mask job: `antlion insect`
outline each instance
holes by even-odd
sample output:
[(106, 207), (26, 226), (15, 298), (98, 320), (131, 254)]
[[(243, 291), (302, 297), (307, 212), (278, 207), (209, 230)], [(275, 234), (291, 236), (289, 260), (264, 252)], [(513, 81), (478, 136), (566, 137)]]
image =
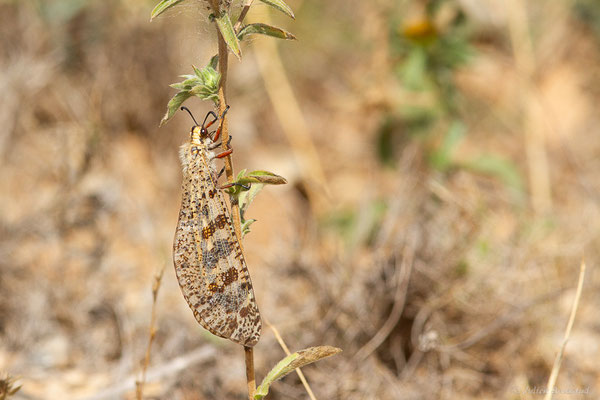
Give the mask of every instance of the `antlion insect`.
[[(191, 130), (189, 142), (180, 147), (180, 157), (183, 169), (182, 202), (173, 247), (173, 254), (176, 274), (183, 294), (197, 321), (206, 329), (216, 335), (246, 346), (253, 346), (259, 341), (261, 330), (261, 319), (254, 295), (250, 276), (232, 224), (230, 215), (221, 188), (216, 183), (222, 172), (217, 175), (214, 160), (231, 154), (231, 148), (218, 154), (213, 153), (222, 143), (217, 143), (221, 133), (222, 120), (229, 107), (223, 113), (220, 118), (212, 111), (207, 114), (202, 125), (197, 123), (189, 109), (181, 107), (191, 115), (195, 124)], [(215, 133), (208, 133), (208, 128), (221, 118), (221, 122)], [(209, 116), (215, 118), (207, 123)]]

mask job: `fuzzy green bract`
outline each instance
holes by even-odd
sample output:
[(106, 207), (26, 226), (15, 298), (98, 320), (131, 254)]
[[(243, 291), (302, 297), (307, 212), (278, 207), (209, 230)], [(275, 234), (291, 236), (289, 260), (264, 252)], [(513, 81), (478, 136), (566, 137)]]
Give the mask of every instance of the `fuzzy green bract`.
[(162, 125), (170, 120), (185, 100), (192, 96), (198, 97), (204, 100), (213, 100), (216, 104), (218, 101), (218, 90), (220, 78), (220, 74), (215, 69), (212, 65), (214, 60), (212, 58), (210, 63), (202, 69), (193, 66), (194, 74), (180, 75), (185, 80), (169, 85), (179, 91), (169, 102), (167, 106), (167, 111), (159, 124)]

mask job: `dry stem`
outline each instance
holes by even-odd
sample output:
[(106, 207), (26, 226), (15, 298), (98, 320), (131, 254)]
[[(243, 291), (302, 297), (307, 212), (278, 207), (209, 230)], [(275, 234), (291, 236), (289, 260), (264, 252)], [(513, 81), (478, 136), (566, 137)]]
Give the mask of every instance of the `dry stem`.
[[(273, 332), (279, 344), (282, 348), (288, 357), (291, 353), (280, 334), (276, 327), (272, 325), (269, 321), (265, 321), (267, 325)], [(299, 377), (309, 396), (311, 400), (317, 400), (309, 384), (300, 368), (296, 368), (295, 371)]]
[(143, 388), (145, 383), (147, 370), (149, 365), (151, 353), (151, 347), (156, 334), (156, 329), (155, 325), (156, 319), (156, 306), (158, 293), (164, 272), (165, 268), (164, 263), (161, 269), (155, 276), (152, 289), (153, 303), (152, 302), (151, 318), (149, 330), (149, 338), (144, 359), (142, 365), (141, 379), (136, 382), (136, 400), (142, 400), (143, 396)]
[(240, 31), (238, 30), (240, 29), (244, 19), (250, 8), (253, 2), (253, 0), (245, 0), (243, 6), (242, 10), (238, 19), (238, 20), (234, 26), (234, 30), (236, 34)]
[(527, 160), (532, 209), (538, 214), (548, 213), (552, 208), (552, 185), (547, 151), (546, 138), (548, 127), (542, 123), (546, 118), (544, 109), (534, 82), (534, 76), (537, 68), (536, 61), (534, 57), (535, 51), (531, 38), (527, 12), (526, 1), (522, 0), (512, 0), (507, 3), (509, 14), (508, 22), (515, 62), (521, 89), (521, 103), (525, 111), (523, 126), (525, 147)]
[(245, 360), (247, 380), (247, 384), (249, 399), (252, 400), (256, 390), (255, 375), (254, 370), (253, 351), (253, 347), (244, 346), (245, 356)]
[(582, 291), (586, 267), (584, 259), (582, 261), (580, 267), (580, 271), (576, 293), (572, 307), (570, 316), (565, 333), (562, 345), (560, 350), (556, 357), (551, 374), (548, 381), (546, 394), (543, 400), (551, 400), (558, 373), (566, 346), (574, 323), (575, 317)]
[[(218, 66), (221, 77), (219, 85), (218, 97), (219, 99), (219, 115), (222, 115), (227, 106), (226, 97), (226, 87), (228, 63), (228, 50), (227, 45), (215, 23), (218, 40), (218, 53), (219, 61)], [(244, 346), (248, 393), (249, 400), (253, 399), (256, 388), (255, 380), (253, 356), (253, 348)], [(242, 242), (240, 210), (238, 202), (232, 202), (231, 207), (231, 213), (237, 239), (243, 254), (244, 251)], [(232, 158), (230, 154), (224, 159), (227, 179), (230, 184), (234, 181), (234, 172)], [(225, 114), (221, 123), (221, 129), (222, 143), (228, 143), (229, 137), (227, 118), (227, 114)], [(220, 14), (220, 9), (219, 0), (209, 0), (210, 5), (216, 15)], [(236, 25), (241, 24), (243, 17), (247, 12), (246, 8), (250, 7), (251, 1), (246, 1), (244, 8)]]
[[(319, 215), (321, 210), (330, 208), (330, 196), (327, 179), (322, 167), (322, 163), (315, 144), (311, 137), (310, 130), (285, 71), (284, 66), (278, 51), (276, 42), (272, 40), (255, 40), (253, 45), (259, 70), (263, 78), (266, 90), (272, 102), (274, 109), (292, 149), (295, 158), (300, 168), (312, 209), (314, 214)], [(263, 21), (269, 25), (270, 21), (267, 12), (263, 17)]]
[(408, 286), (413, 266), (414, 256), (416, 245), (414, 236), (412, 242), (405, 247), (401, 268), (396, 270), (397, 279), (394, 303), (393, 307), (386, 321), (375, 335), (364, 345), (357, 352), (354, 358), (357, 362), (362, 362), (378, 348), (390, 334), (399, 321), (405, 306)]

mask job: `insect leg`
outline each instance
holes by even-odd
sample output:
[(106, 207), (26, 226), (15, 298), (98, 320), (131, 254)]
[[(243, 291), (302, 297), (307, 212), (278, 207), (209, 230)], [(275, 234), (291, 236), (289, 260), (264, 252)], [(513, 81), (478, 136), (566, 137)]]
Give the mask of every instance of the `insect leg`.
[[(204, 128), (208, 128), (209, 127), (218, 120), (218, 116), (212, 111), (209, 111), (206, 115), (202, 125)], [(212, 115), (214, 119), (206, 124), (206, 121), (210, 115)]]
[(230, 136), (227, 145), (228, 149), (214, 156), (214, 158), (222, 158), (232, 154), (233, 150), (230, 146), (231, 138)]
[[(222, 142), (218, 142), (220, 143), (214, 143), (209, 146), (208, 145), (208, 150), (213, 150), (217, 148), (222, 145)], [(230, 136), (226, 147), (230, 148), (230, 144), (231, 142), (232, 136)]]
[[(230, 107), (228, 104), (227, 106), (223, 112), (220, 117), (221, 121), (221, 123), (219, 127), (216, 131), (214, 136), (212, 139), (213, 142), (217, 140), (220, 136), (222, 129), (222, 125), (223, 119)], [(206, 126), (210, 126), (210, 124)]]
[(233, 149), (229, 148), (231, 149), (229, 149), (218, 154), (213, 157), (215, 158), (223, 158), (233, 153)]

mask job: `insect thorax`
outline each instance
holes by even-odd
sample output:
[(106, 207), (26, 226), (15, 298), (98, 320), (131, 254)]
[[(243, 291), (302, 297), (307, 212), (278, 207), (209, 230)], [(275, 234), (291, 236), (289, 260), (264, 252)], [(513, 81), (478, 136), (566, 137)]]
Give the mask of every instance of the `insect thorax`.
[(192, 140), (190, 142), (186, 143), (181, 146), (179, 155), (183, 170), (185, 173), (190, 167), (194, 170), (201, 169), (205, 169), (208, 167), (210, 171), (215, 172), (216, 168), (214, 164), (214, 152), (208, 149), (208, 147), (212, 142), (209, 137), (203, 140), (198, 137), (192, 136)]

